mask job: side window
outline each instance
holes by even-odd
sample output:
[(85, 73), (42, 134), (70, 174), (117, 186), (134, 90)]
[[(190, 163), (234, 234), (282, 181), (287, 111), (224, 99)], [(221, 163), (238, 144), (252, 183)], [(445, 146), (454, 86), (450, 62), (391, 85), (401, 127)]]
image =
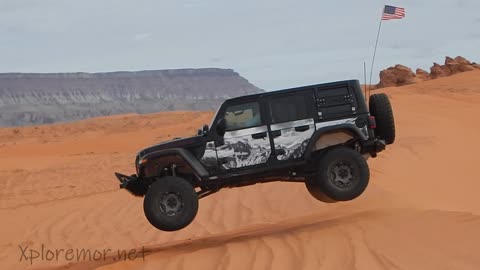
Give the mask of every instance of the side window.
[(309, 118), (308, 110), (307, 108), (309, 103), (306, 100), (306, 95), (302, 94), (292, 95), (276, 97), (271, 98), (269, 103), (270, 107), (270, 111), (273, 124), (287, 122), (292, 121)]
[(229, 131), (253, 127), (261, 125), (260, 107), (258, 102), (252, 102), (250, 103), (240, 104), (227, 107), (224, 117), (226, 126), (226, 131)]

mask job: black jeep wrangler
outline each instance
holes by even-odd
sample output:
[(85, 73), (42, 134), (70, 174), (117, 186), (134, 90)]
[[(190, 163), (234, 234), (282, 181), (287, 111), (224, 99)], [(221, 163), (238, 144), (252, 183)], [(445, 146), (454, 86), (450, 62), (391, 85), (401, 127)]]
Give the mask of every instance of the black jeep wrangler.
[(121, 186), (137, 196), (144, 196), (144, 212), (150, 223), (160, 230), (171, 231), (182, 229), (192, 222), (198, 212), (198, 200), (222, 189), (275, 181), (304, 182), (311, 195), (320, 201), (327, 202), (348, 201), (356, 198), (366, 189), (369, 179), (368, 157), (374, 157), (395, 139), (394, 117), (388, 97), (384, 94), (371, 94), (368, 109), (359, 81), (351, 80), (256, 94), (226, 100), (218, 110), (210, 126), (204, 125), (196, 136), (164, 142), (141, 150), (135, 159), (136, 175), (128, 176), (116, 173)]

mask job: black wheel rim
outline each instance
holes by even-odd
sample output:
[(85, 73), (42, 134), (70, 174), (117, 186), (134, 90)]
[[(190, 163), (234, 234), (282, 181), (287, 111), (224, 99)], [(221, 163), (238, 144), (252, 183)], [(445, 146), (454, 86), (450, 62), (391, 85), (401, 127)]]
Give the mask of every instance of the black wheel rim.
[(329, 169), (328, 173), (329, 179), (335, 186), (339, 188), (344, 189), (351, 187), (354, 183), (356, 178), (355, 175), (355, 171), (354, 167), (351, 162), (345, 161), (339, 161), (332, 164)]
[(160, 198), (160, 209), (165, 215), (170, 216), (174, 216), (179, 214), (182, 210), (184, 206), (183, 200), (182, 196), (178, 193), (168, 192), (170, 193), (164, 193)]

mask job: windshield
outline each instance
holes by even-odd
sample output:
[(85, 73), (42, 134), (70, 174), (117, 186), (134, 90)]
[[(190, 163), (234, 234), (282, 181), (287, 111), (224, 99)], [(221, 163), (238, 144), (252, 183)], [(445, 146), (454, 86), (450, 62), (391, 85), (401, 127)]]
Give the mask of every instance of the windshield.
[(209, 127), (212, 127), (216, 118), (217, 118), (217, 116), (222, 106), (219, 106), (216, 112), (215, 113), (215, 114), (212, 119), (210, 124)]

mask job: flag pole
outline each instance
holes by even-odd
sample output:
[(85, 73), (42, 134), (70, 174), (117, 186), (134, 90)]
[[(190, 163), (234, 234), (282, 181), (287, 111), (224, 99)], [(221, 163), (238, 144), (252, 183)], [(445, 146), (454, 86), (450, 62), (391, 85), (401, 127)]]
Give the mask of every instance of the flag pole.
[(382, 10), (382, 14), (381, 14), (379, 26), (376, 39), (374, 51), (371, 67), (369, 84), (368, 88), (370, 93), (372, 81), (373, 70), (375, 61), (378, 44), (379, 40), (379, 36), (380, 36), (383, 19), (383, 15), (385, 8), (385, 6)]

